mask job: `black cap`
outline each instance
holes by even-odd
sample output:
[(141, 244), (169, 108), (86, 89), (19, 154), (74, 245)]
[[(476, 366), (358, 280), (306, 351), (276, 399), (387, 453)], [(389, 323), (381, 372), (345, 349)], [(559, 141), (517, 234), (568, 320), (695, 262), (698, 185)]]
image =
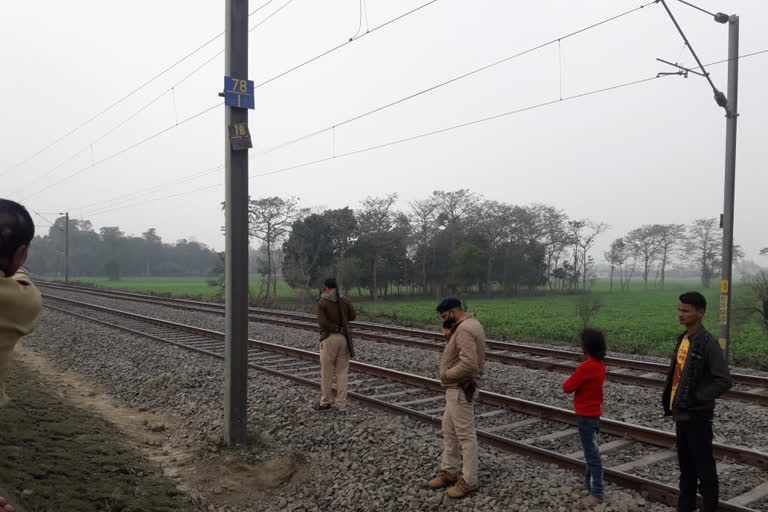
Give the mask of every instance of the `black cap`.
[(458, 298), (450, 297), (444, 299), (437, 307), (437, 312), (441, 314), (447, 311), (458, 308), (463, 307), (461, 302)]
[(327, 289), (334, 289), (338, 287), (337, 282), (335, 278), (331, 277), (332, 278), (327, 278), (324, 282), (324, 287)]

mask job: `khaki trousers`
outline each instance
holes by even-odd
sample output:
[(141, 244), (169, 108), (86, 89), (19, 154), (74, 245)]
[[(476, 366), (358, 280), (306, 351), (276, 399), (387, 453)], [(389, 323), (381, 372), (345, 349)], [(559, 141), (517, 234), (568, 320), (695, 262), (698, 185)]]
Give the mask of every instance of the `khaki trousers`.
[(462, 475), (465, 481), (471, 486), (478, 486), (478, 447), (474, 414), (474, 402), (468, 402), (462, 389), (449, 387), (446, 391), (446, 406), (442, 422), (443, 442), (443, 452), (440, 470), (454, 473), (458, 473), (459, 455), (459, 449), (463, 458)]
[(8, 374), (9, 364), (12, 354), (13, 346), (8, 347), (0, 346), (0, 407), (7, 405), (9, 399), (6, 394), (5, 387)]
[(349, 354), (345, 336), (341, 334), (332, 334), (321, 342), (320, 356), (321, 370), (321, 405), (326, 405), (333, 402), (332, 395), (333, 379), (335, 374), (336, 380), (336, 389), (337, 393), (335, 407), (339, 410), (345, 410), (347, 403), (347, 388), (349, 364)]

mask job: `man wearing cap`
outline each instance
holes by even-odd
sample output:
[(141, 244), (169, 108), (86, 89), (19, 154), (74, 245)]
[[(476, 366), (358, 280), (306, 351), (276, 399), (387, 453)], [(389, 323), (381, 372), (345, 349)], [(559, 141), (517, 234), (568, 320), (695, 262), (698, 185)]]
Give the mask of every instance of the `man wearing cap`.
[[(427, 484), (434, 489), (450, 486), (446, 492), (450, 498), (461, 498), (478, 489), (478, 448), (474, 414), (474, 402), (477, 396), (477, 389), (481, 387), (485, 356), (485, 334), (482, 326), (472, 313), (464, 312), (460, 300), (455, 298), (446, 298), (436, 307), (444, 322), (453, 332), (443, 352), (440, 365), (440, 380), (446, 394), (446, 404), (442, 422), (443, 440), (443, 450), (442, 459), (437, 475)], [(463, 461), (461, 476), (459, 472), (459, 450)]]
[(337, 411), (345, 412), (347, 404), (347, 387), (350, 356), (354, 357), (351, 341), (344, 335), (348, 321), (355, 321), (356, 313), (352, 304), (346, 296), (341, 296), (338, 289), (336, 278), (327, 278), (324, 283), (324, 289), (317, 303), (317, 316), (320, 329), (321, 401), (311, 407), (314, 412), (331, 411), (333, 379), (335, 375), (336, 381), (336, 397), (335, 406)]

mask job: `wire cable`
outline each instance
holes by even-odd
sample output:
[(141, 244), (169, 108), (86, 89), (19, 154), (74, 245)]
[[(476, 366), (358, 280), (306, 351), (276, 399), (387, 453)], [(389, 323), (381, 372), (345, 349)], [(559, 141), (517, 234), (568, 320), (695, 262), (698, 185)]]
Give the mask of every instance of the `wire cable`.
[(314, 131), (257, 152), (254, 156), (259, 156), (276, 151), (359, 120), (413, 99), (459, 81), (544, 48), (551, 45), (560, 44), (562, 40), (570, 38), (624, 17), (636, 12), (657, 2), (653, 0), (640, 6), (603, 20), (589, 25), (556, 38), (549, 40), (486, 65), (481, 66), (470, 71), (455, 76), (449, 79), (413, 93), (396, 100), (321, 129)]
[(658, 0), (663, 6), (679, 33), (701, 70), (701, 72), (708, 82), (711, 87), (717, 102), (723, 108), (728, 111), (727, 102), (723, 93), (717, 89), (707, 71), (693, 48), (690, 44), (687, 37), (671, 11), (668, 6), (665, 0)]
[[(195, 68), (180, 80), (176, 82), (169, 88), (161, 93), (115, 125), (89, 144), (91, 146), (101, 141), (108, 136), (154, 104), (166, 95), (170, 93), (174, 96), (174, 111), (176, 111), (175, 98), (175, 88), (181, 85), (207, 65), (224, 53), (223, 49)], [(88, 145), (79, 151), (71, 155), (30, 182), (14, 191), (13, 195), (17, 194), (25, 188), (35, 182), (45, 178), (66, 164), (74, 160), (88, 150)], [(268, 16), (249, 31), (256, 29), (280, 11), (294, 0), (289, 0), (283, 6)], [(274, 0), (270, 0), (259, 8), (251, 12), (249, 16), (254, 14)], [(220, 35), (224, 35), (223, 31)]]
[[(55, 227), (55, 223), (53, 222), (52, 222), (40, 213), (30, 208), (30, 209), (36, 216), (40, 218), (51, 226)], [(56, 229), (58, 229), (63, 232), (63, 229), (59, 228)]]
[(534, 110), (555, 104), (603, 93), (640, 84), (656, 80), (663, 77), (657, 76), (645, 78), (565, 97), (551, 100), (506, 112), (435, 130), (412, 136), (335, 155), (265, 173), (252, 175), (248, 178), (269, 176), (320, 163), (385, 148), (451, 131)]
[[(224, 35), (223, 31), (186, 54), (171, 65), (165, 68), (123, 96), (61, 136), (31, 155), (1, 172), (0, 177), (25, 164), (75, 133), (100, 117), (129, 98), (194, 55), (202, 50)], [(267, 0), (265, 3), (249, 13), (249, 17), (257, 13), (275, 0)]]
[(291, 73), (336, 51), (363, 38), (364, 37), (407, 17), (439, 1), (440, 0), (431, 0), (415, 8), (385, 22), (362, 34), (356, 37), (351, 38), (345, 42), (340, 44), (293, 67), (255, 85), (255, 89), (262, 87)]
[(42, 188), (31, 194), (26, 196), (27, 201), (32, 198), (51, 188), (69, 180), (103, 163), (134, 149), (156, 138), (205, 114), (223, 105), (223, 101), (218, 103), (199, 112), (183, 120), (149, 136), (132, 145), (95, 162), (94, 164), (87, 166), (66, 176), (61, 179)]
[[(249, 175), (249, 179), (275, 175), (337, 159), (360, 154), (413, 141), (475, 125), (543, 108), (557, 104), (597, 95), (654, 81), (665, 77), (657, 75), (639, 79), (568, 96), (561, 99), (554, 99), (498, 114), (481, 118), (412, 136), (355, 150), (285, 167), (272, 171)], [(115, 208), (108, 208), (91, 215), (99, 215), (121, 209), (128, 208), (148, 203), (223, 186), (223, 182), (179, 193), (160, 198), (156, 198)], [(740, 56), (739, 59), (768, 53), (767, 49)], [(707, 64), (712, 65), (720, 64), (729, 61), (728, 59)]]
[(175, 179), (151, 186), (140, 189), (136, 191), (111, 198), (90, 203), (79, 208), (82, 212), (91, 210), (95, 211), (109, 208), (135, 200), (136, 196), (147, 195), (171, 185), (177, 185), (198, 179), (202, 177), (219, 171), (224, 168), (224, 164), (220, 164), (214, 167), (210, 167), (181, 179)]

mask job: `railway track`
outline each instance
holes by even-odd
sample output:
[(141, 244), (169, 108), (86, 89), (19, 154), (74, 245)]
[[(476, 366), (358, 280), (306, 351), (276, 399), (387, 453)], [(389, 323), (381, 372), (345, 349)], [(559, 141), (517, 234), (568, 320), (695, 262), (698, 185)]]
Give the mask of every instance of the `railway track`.
[[(486, 360), (511, 365), (570, 374), (581, 361), (581, 354), (566, 350), (507, 341), (486, 340)], [(365, 322), (352, 322), (350, 326), (355, 337), (372, 341), (436, 351), (441, 351), (444, 344), (444, 337), (437, 332)], [(623, 384), (657, 388), (663, 388), (668, 366), (660, 363), (616, 357), (606, 357), (607, 380)], [(44, 282), (40, 286), (115, 299), (127, 300), (224, 316), (224, 308), (221, 304), (194, 300), (166, 298), (134, 293), (63, 285)], [(768, 406), (768, 377), (733, 373), (734, 387), (721, 398)], [(315, 317), (311, 314), (249, 307), (249, 321), (312, 331), (317, 331)]]
[[(478, 437), (481, 441), (501, 449), (516, 452), (583, 473), (584, 467), (574, 413), (568, 410), (481, 390), (476, 408)], [(621, 486), (645, 492), (650, 499), (671, 505), (676, 503), (677, 489), (658, 479), (664, 471), (656, 468), (675, 458), (675, 437), (672, 433), (604, 418), (601, 423), (603, 438), (601, 449), (605, 467), (605, 479)], [(352, 361), (350, 365), (349, 397), (391, 413), (409, 416), (437, 427), (441, 425), (444, 397), (439, 381), (378, 366)], [(48, 295), (45, 302), (46, 307), (93, 322), (220, 359), (224, 357), (224, 333), (181, 324), (66, 298)], [(319, 355), (315, 352), (249, 339), (248, 363), (250, 368), (312, 387), (320, 387)], [(768, 454), (745, 448), (715, 443), (714, 454), (718, 458), (740, 466), (739, 477), (755, 483), (747, 490), (729, 497), (727, 487), (720, 492), (728, 499), (717, 510), (748, 511), (751, 504), (760, 502), (768, 497)]]

